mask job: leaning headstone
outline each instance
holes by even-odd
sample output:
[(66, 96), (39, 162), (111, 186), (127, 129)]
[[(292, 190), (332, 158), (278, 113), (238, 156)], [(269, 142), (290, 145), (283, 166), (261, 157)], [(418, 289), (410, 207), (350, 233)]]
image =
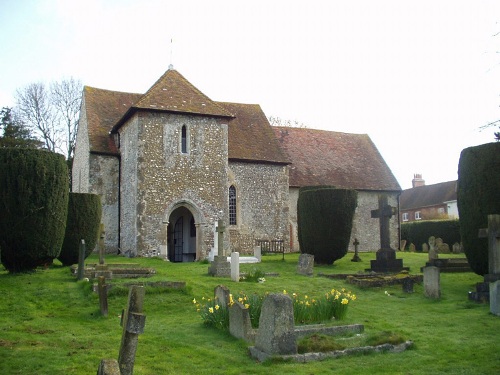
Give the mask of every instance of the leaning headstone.
[(146, 317), (143, 313), (143, 304), (145, 292), (144, 287), (135, 285), (130, 288), (128, 300), (128, 307), (122, 313), (121, 324), (123, 328), (122, 339), (118, 359), (121, 375), (133, 375), (133, 370), (138, 341), (138, 336), (144, 332), (145, 321)]
[(407, 242), (407, 240), (401, 240), (400, 243), (400, 250), (403, 251), (405, 250)]
[(280, 355), (297, 354), (297, 350), (296, 337), (294, 323), (293, 302), (289, 295), (282, 294), (269, 294), (263, 301), (259, 323), (259, 328), (256, 335), (255, 344), (255, 348), (267, 354), (274, 355)]
[(390, 220), (396, 213), (396, 207), (393, 207), (388, 204), (388, 198), (386, 194), (379, 194), (378, 201), (379, 208), (371, 211), (371, 218), (379, 218), (380, 236), (380, 243), (381, 247), (376, 254), (376, 260), (371, 260), (371, 267), (370, 271), (379, 272), (400, 272), (403, 268), (403, 263), (402, 259), (396, 259), (396, 251), (390, 247)]
[(251, 325), (251, 322), (249, 310), (242, 303), (235, 301), (233, 305), (229, 307), (229, 331), (231, 335), (239, 339), (244, 339), (245, 341), (252, 342), (255, 340), (255, 333)]
[(452, 247), (452, 252), (455, 254), (459, 254), (461, 252), (461, 248), (459, 243), (457, 242), (455, 242)]
[(118, 363), (115, 359), (102, 359), (100, 363), (97, 373), (97, 375), (121, 375), (120, 370)]
[(217, 301), (218, 304), (222, 306), (226, 306), (229, 302), (230, 298), (230, 291), (226, 286), (222, 285), (219, 285), (214, 288), (214, 297)]
[(297, 272), (298, 274), (310, 276), (313, 275), (314, 261), (314, 255), (302, 253), (299, 257), (297, 268)]
[(423, 243), (422, 246), (422, 252), (424, 253), (428, 253), (429, 251), (429, 247), (427, 243)]
[(429, 298), (439, 299), (441, 295), (440, 288), (440, 271), (438, 267), (432, 266), (424, 267), (424, 274), (423, 278), (424, 284), (424, 295)]
[(232, 252), (231, 255), (231, 277), (232, 281), (239, 282), (240, 275), (239, 268), (239, 252)]
[(495, 281), (489, 284), (490, 304), (490, 312), (495, 315), (500, 316), (500, 280)]

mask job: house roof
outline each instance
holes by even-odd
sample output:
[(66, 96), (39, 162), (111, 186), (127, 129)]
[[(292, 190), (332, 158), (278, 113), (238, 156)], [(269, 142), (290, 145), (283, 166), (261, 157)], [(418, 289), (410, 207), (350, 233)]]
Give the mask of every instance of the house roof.
[(368, 135), (364, 134), (353, 134), (304, 128), (282, 127), (273, 127), (279, 143), (286, 151), (292, 163), (289, 173), (289, 182), (290, 186), (298, 187), (312, 185), (331, 185), (341, 188), (351, 188), (361, 190), (388, 191), (400, 191), (401, 189), (396, 179)]
[(455, 201), (457, 200), (457, 196), (456, 187), (457, 181), (449, 181), (430, 185), (418, 186), (418, 187), (407, 189), (403, 191), (400, 197), (400, 206), (401, 210), (406, 210), (432, 206), (443, 204), (444, 202)]
[(147, 110), (175, 112), (189, 114), (224, 117), (228, 119), (228, 158), (234, 160), (288, 164), (289, 160), (278, 144), (271, 127), (260, 106), (255, 104), (244, 104), (220, 102), (213, 101), (193, 86), (177, 71), (170, 69), (144, 94), (128, 93), (100, 89), (86, 86), (84, 90), (84, 98), (87, 117), (90, 147), (91, 152), (114, 154), (119, 154), (110, 132), (115, 131), (137, 110)]

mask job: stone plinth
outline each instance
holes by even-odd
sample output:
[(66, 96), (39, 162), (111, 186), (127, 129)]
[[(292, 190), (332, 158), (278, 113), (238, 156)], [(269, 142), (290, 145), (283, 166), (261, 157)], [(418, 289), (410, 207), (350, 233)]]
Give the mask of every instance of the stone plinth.
[(220, 277), (226, 277), (231, 275), (231, 268), (226, 256), (214, 256), (214, 260), (210, 265), (208, 269), (209, 276), (210, 275)]

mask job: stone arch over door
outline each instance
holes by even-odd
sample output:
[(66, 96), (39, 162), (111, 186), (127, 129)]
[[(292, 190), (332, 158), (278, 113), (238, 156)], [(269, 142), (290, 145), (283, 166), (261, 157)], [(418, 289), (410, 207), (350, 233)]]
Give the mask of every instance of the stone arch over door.
[(166, 235), (166, 240), (167, 256), (170, 261), (175, 262), (191, 262), (200, 259), (204, 233), (201, 229), (202, 215), (199, 209), (192, 202), (182, 201), (172, 205), (167, 209), (164, 222), (167, 226)]

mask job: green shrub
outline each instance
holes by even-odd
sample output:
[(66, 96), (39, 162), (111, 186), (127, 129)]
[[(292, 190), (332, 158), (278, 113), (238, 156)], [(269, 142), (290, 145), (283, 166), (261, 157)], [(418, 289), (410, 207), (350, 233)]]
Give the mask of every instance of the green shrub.
[(70, 193), (69, 196), (67, 222), (64, 240), (58, 259), (62, 264), (66, 266), (78, 263), (79, 253), (79, 246), (81, 239), (85, 239), (86, 248), (85, 259), (89, 256), (95, 247), (97, 242), (102, 211), (100, 198), (98, 194)]
[(64, 156), (43, 150), (5, 148), (0, 150), (0, 246), (2, 250), (1, 262), (9, 272), (20, 272), (32, 270), (41, 265), (48, 264), (59, 255), (64, 237), (66, 224), (68, 200), (68, 173)]
[(478, 238), (478, 230), (488, 226), (487, 214), (500, 214), (500, 143), (491, 143), (468, 148), (461, 151), (458, 169), (457, 195), (461, 235), (465, 253), (472, 270), (479, 275), (484, 275), (488, 273), (488, 240), (484, 238)]
[(428, 242), (429, 237), (433, 236), (442, 238), (444, 243), (452, 245), (456, 242), (461, 243), (460, 232), (460, 225), (459, 220), (428, 220), (426, 221), (418, 221), (405, 223), (401, 224), (401, 239), (407, 241), (407, 246), (411, 243), (415, 244), (417, 250), (422, 250), (422, 244)]
[(325, 186), (320, 186), (316, 188), (308, 187), (300, 188), (297, 206), (298, 236), (301, 252), (314, 255), (316, 264), (332, 264), (335, 260), (340, 259), (347, 253), (352, 227), (352, 223), (357, 203), (357, 191), (347, 189), (337, 189)]

